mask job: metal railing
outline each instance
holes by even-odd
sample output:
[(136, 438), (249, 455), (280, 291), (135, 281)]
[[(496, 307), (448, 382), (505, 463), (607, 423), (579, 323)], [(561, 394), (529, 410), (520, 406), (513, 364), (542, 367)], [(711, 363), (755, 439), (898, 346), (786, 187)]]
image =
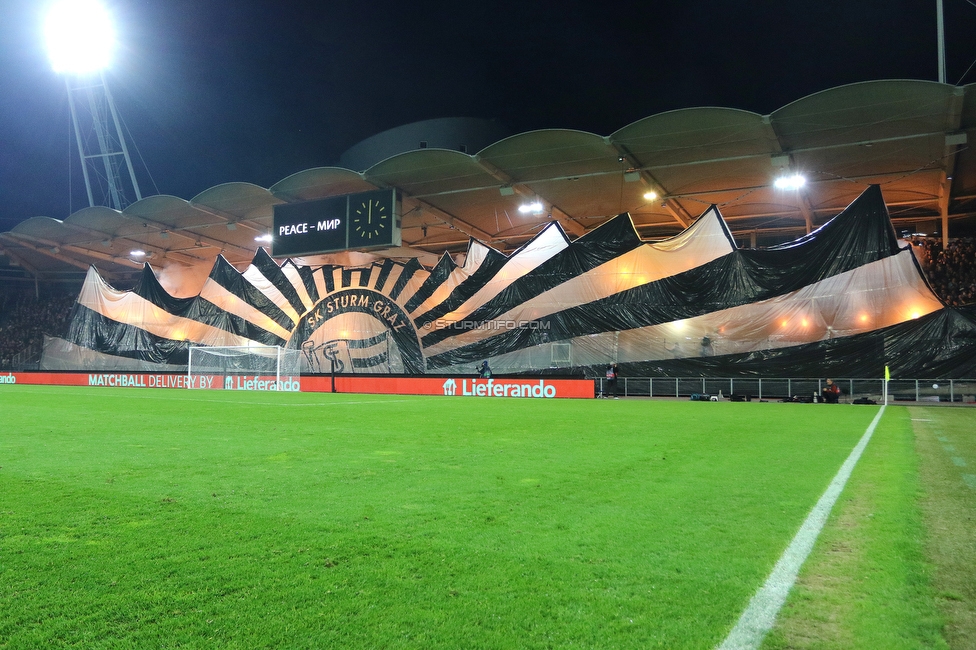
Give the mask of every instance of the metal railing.
[(14, 355), (5, 363), (0, 362), (0, 370), (11, 371), (35, 371), (39, 369), (42, 346), (41, 345), (31, 346)]
[[(817, 378), (710, 378), (620, 377), (617, 382), (617, 394), (622, 397), (689, 397), (694, 394), (722, 396), (726, 398), (742, 396), (745, 400), (779, 400), (797, 397), (801, 399), (820, 395), (826, 380)], [(976, 379), (949, 379), (941, 380), (893, 379), (888, 382), (889, 402), (907, 401), (918, 402), (945, 402), (976, 403)], [(880, 379), (847, 379), (834, 379), (842, 391), (840, 401), (846, 403), (859, 399), (873, 400), (880, 403), (882, 399), (884, 381)], [(606, 378), (595, 378), (597, 394), (607, 395)]]

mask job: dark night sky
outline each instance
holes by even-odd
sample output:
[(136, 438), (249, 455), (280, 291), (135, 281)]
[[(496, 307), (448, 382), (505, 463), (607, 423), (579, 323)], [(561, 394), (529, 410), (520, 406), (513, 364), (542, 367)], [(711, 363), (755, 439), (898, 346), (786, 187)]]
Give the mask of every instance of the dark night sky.
[[(304, 3), (215, 0), (109, 0), (121, 44), (108, 80), (122, 116), (160, 192), (188, 199), (219, 182), (245, 181), (267, 187), (297, 170), (335, 163), (344, 149), (384, 129), (423, 119), (450, 116), (497, 118), (513, 133), (548, 127), (581, 129), (605, 135), (645, 116), (672, 109), (713, 104), (767, 113), (811, 93), (851, 82), (890, 78), (936, 79), (936, 2), (897, 0), (754, 2), (687, 1), (624, 3), (590, 2), (390, 2), (386, 0)], [(68, 108), (64, 82), (52, 72), (41, 40), (46, 1), (4, 0), (0, 5), (0, 230), (8, 230), (28, 216), (45, 215), (61, 219), (86, 204), (76, 153), (69, 149)], [(976, 67), (963, 77), (976, 55), (976, 6), (968, 0), (946, 0), (948, 82), (976, 83)], [(68, 177), (69, 155), (73, 161), (74, 190), (69, 204)], [(146, 177), (140, 176), (144, 194), (154, 193)]]

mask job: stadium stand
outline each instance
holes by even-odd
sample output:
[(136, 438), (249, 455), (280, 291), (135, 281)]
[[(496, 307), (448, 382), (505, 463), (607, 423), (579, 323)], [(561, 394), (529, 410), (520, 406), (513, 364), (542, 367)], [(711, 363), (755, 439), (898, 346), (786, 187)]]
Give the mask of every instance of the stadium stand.
[(15, 370), (26, 363), (36, 360), (40, 354), (44, 336), (64, 336), (67, 330), (70, 312), (75, 300), (75, 296), (67, 293), (57, 293), (37, 298), (31, 295), (19, 294), (0, 294), (0, 370)]
[(976, 239), (969, 237), (949, 240), (948, 246), (944, 249), (939, 239), (918, 237), (913, 239), (921, 265), (930, 284), (939, 297), (949, 306), (960, 306), (973, 304), (976, 300)]

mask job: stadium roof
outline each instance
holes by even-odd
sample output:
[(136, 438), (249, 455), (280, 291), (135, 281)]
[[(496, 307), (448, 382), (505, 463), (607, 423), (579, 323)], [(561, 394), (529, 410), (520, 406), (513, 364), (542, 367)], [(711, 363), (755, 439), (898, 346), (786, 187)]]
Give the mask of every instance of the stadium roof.
[[(399, 154), (360, 172), (334, 167), (313, 168), (293, 174), (266, 189), (249, 183), (229, 183), (213, 187), (188, 200), (169, 196), (150, 196), (120, 211), (99, 207), (81, 209), (61, 221), (44, 216), (31, 218), (0, 235), (0, 264), (15, 265), (38, 277), (85, 271), (92, 264), (107, 278), (133, 277), (148, 259), (156, 268), (171, 262), (210, 267), (218, 253), (239, 268), (251, 261), (259, 244), (254, 237), (270, 232), (273, 204), (314, 199), (384, 187), (396, 187), (403, 196), (403, 247), (378, 253), (387, 257), (417, 257), (432, 264), (441, 252), (464, 250), (471, 236), (503, 251), (517, 248), (553, 219), (575, 238), (620, 213), (629, 212), (642, 238), (657, 239), (672, 236), (687, 227), (712, 204), (716, 204), (738, 240), (746, 244), (784, 241), (810, 231), (839, 212), (871, 184), (879, 184), (894, 221), (908, 225), (976, 216), (976, 157), (968, 144), (976, 141), (976, 83), (962, 87), (915, 80), (861, 82), (816, 93), (765, 115), (728, 108), (689, 108), (652, 115), (606, 136), (560, 129), (527, 132), (501, 140), (473, 155), (444, 149), (422, 149)], [(809, 181), (800, 192), (774, 189), (773, 179), (784, 172), (802, 172)], [(518, 206), (538, 199), (544, 208), (540, 214), (520, 214)], [(136, 248), (147, 253), (143, 258), (130, 255)]]

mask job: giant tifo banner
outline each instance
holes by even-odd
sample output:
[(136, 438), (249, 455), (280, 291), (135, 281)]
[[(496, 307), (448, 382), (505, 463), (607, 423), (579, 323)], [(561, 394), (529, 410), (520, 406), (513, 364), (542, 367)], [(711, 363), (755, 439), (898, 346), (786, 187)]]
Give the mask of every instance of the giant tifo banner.
[(261, 248), (243, 273), (219, 256), (200, 294), (178, 299), (165, 292), (148, 263), (138, 284), (131, 292), (114, 290), (91, 268), (72, 315), (67, 341), (46, 347), (41, 369), (90, 370), (185, 369), (189, 346), (275, 345), (302, 351), (305, 373), (397, 375), (467, 377), (486, 359), (496, 375), (601, 377), (607, 363), (617, 362), (622, 376), (678, 377), (809, 376), (879, 377), (887, 364), (895, 377), (970, 377), (976, 375), (976, 309), (946, 307), (927, 285), (909, 244), (897, 240), (879, 187), (873, 185), (837, 216), (813, 232), (794, 241), (763, 249), (739, 249), (716, 206), (709, 208), (683, 233), (662, 242), (642, 242), (628, 214), (619, 215), (572, 242), (555, 222), (509, 256), (473, 240), (462, 260), (446, 254), (430, 269), (416, 261), (381, 260), (365, 267), (304, 266), (287, 259), (280, 265)]
[[(537, 378), (493, 378), (487, 379), (464, 377), (358, 377), (338, 376), (335, 380), (335, 392), (348, 393), (418, 395), (439, 395), (451, 397), (572, 398), (593, 398), (596, 393), (593, 380), (580, 380)], [(167, 388), (217, 390), (331, 392), (333, 385), (331, 377), (322, 376), (278, 379), (272, 376), (229, 375), (225, 376), (205, 375), (130, 373), (11, 372), (0, 375), (0, 384), (52, 385), (77, 386), (143, 388)]]

